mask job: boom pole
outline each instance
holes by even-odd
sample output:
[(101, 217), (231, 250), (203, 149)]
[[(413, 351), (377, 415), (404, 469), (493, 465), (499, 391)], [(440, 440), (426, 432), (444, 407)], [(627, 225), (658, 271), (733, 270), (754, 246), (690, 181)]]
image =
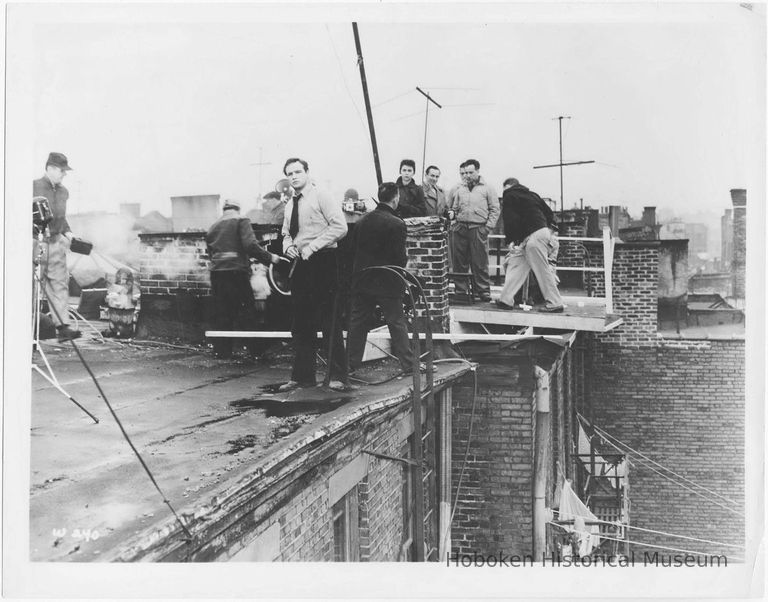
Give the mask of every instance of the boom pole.
[(366, 111), (371, 141), (377, 181), (378, 185), (381, 185), (383, 181), (382, 176), (377, 145), (374, 125), (373, 121), (365, 71), (357, 23), (353, 21), (352, 25), (357, 55), (357, 61), (360, 72)]

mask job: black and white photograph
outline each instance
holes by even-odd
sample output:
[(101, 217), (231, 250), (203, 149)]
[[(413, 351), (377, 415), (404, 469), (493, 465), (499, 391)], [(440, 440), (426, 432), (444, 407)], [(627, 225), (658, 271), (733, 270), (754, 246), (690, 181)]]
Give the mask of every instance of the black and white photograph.
[(37, 3), (5, 3), (3, 369), (3, 593), (5, 597), (497, 598), (748, 598), (764, 596), (764, 464), (766, 233), (766, 4), (733, 2), (539, 3)]

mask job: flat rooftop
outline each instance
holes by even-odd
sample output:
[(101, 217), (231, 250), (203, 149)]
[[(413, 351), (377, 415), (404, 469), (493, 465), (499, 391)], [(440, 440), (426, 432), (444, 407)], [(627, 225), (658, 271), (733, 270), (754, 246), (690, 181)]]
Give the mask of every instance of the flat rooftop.
[[(77, 344), (164, 494), (180, 515), (201, 517), (240, 483), (255, 480), (265, 469), (320, 438), (326, 437), (363, 416), (409, 400), (412, 381), (404, 377), (342, 393), (318, 388), (297, 390), (288, 394), (276, 393), (276, 385), (288, 380), (290, 356), (285, 352), (269, 360), (216, 360), (206, 351), (165, 347), (144, 347), (85, 339)], [(30, 559), (34, 561), (99, 561), (130, 558), (132, 552), (175, 529), (175, 519), (128, 445), (71, 345), (43, 344), (43, 348), (62, 387), (101, 421), (97, 424), (44, 379), (33, 371), (31, 416)], [(438, 363), (434, 381), (437, 386), (455, 379), (469, 369), (465, 361)], [(394, 363), (378, 362), (366, 368), (362, 377), (371, 381), (383, 380), (397, 373)], [(42, 365), (37, 353), (34, 362)]]

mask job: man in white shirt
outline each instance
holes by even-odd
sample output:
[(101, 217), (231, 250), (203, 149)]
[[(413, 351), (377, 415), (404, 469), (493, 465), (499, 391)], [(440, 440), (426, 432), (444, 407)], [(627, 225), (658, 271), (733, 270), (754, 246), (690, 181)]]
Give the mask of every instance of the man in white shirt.
[(318, 189), (309, 177), (307, 162), (299, 158), (289, 158), (284, 165), (284, 172), (295, 192), (293, 197), (286, 205), (282, 230), (284, 255), (296, 263), (291, 280), (291, 296), (293, 304), (293, 320), (291, 329), (295, 350), (291, 379), (280, 387), (280, 391), (289, 391), (298, 387), (315, 386), (317, 330), (319, 326), (323, 333), (324, 347), (333, 339), (330, 387), (341, 388), (344, 372), (345, 354), (340, 327), (333, 334), (331, 328), (338, 280), (337, 265), (337, 242), (347, 234), (347, 226), (341, 206), (328, 192)]

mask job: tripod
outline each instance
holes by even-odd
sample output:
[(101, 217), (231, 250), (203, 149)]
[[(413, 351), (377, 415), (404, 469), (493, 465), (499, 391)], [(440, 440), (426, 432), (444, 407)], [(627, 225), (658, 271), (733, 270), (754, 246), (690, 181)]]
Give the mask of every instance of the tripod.
[[(45, 250), (47, 226), (37, 227), (37, 256), (34, 260), (33, 315), (33, 350), (38, 352), (45, 365), (46, 371), (32, 361), (31, 368), (38, 373), (60, 392), (92, 419), (95, 423), (99, 423), (98, 419), (79, 403), (60, 385), (50, 364), (40, 344), (39, 334), (40, 330), (40, 308), (44, 291), (42, 280), (42, 261)], [(53, 303), (49, 302), (49, 306), (61, 322), (61, 317)]]

